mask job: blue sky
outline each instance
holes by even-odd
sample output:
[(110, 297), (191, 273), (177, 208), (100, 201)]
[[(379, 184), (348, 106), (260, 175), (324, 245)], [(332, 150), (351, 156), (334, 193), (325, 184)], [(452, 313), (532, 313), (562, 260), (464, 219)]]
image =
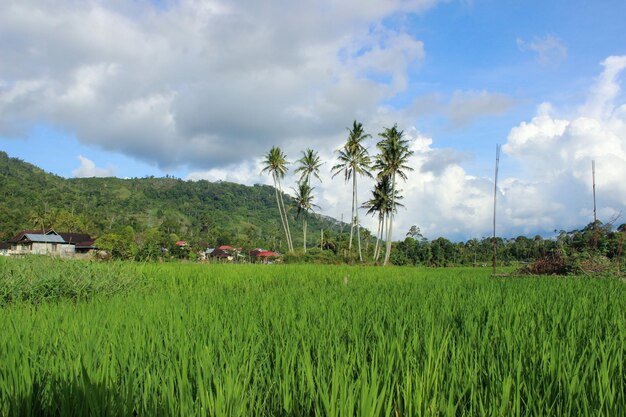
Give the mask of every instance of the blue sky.
[[(138, 177), (172, 175), (188, 179), (229, 180), (248, 184), (269, 182), (259, 175), (258, 158), (273, 145), (280, 145), (294, 161), (305, 147), (315, 147), (331, 166), (334, 150), (339, 147), (352, 120), (357, 118), (375, 138), (382, 128), (397, 122), (414, 144), (416, 170), (404, 186), (408, 210), (397, 215), (400, 230), (417, 223), (428, 236), (460, 239), (488, 234), (490, 225), (489, 202), (496, 142), (503, 145), (500, 230), (503, 235), (550, 234), (553, 230), (579, 227), (589, 222), (589, 183), (585, 169), (596, 158), (603, 178), (599, 184), (602, 216), (609, 221), (626, 208), (626, 190), (619, 183), (626, 151), (624, 132), (623, 57), (626, 53), (625, 1), (480, 1), (393, 0), (377, 2), (323, 0), (301, 4), (276, 0), (264, 2), (188, 1), (69, 1), (7, 0), (0, 5), (0, 149), (58, 175)], [(318, 188), (320, 204), (326, 214), (338, 217), (349, 210), (338, 197), (347, 186), (326, 176)], [(364, 180), (360, 197), (365, 200), (369, 183)]]

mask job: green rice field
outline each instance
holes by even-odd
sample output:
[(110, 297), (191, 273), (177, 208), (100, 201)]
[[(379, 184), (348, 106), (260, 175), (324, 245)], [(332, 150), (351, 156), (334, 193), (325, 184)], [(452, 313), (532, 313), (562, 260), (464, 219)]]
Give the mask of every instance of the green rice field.
[(490, 278), (490, 269), (435, 269), (293, 265), (236, 265), (97, 263), (40, 259), (0, 260), (0, 416), (617, 416), (626, 415), (626, 286), (620, 279), (563, 277)]

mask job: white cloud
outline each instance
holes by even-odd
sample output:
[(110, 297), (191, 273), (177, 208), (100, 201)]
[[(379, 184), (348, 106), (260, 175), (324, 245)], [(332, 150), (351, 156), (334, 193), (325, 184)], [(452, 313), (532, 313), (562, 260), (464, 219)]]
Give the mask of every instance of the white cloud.
[(516, 180), (502, 186), (507, 192), (508, 213), (517, 221), (529, 225), (543, 225), (544, 229), (557, 228), (565, 229), (579, 226), (590, 222), (592, 209), (591, 190), (592, 184), (591, 161), (596, 160), (596, 178), (598, 203), (606, 221), (626, 208), (626, 143), (626, 105), (618, 101), (620, 89), (617, 79), (626, 66), (626, 57), (609, 57), (603, 62), (604, 70), (590, 90), (589, 99), (574, 114), (557, 116), (554, 109), (548, 103), (539, 107), (538, 113), (531, 121), (522, 123), (512, 129), (502, 151), (519, 161), (523, 167), (526, 181)]
[[(596, 176), (599, 216), (605, 222), (626, 209), (626, 106), (618, 100), (620, 91), (618, 77), (626, 66), (626, 58), (610, 57), (604, 63), (604, 71), (590, 89), (589, 98), (574, 114), (557, 116), (557, 110), (549, 103), (542, 103), (533, 118), (512, 128), (503, 149), (505, 155), (500, 172), (505, 175), (499, 180), (497, 230), (500, 235), (509, 236), (536, 234), (551, 235), (555, 229), (569, 230), (583, 226), (592, 220), (591, 174), (591, 160), (596, 160)], [(426, 237), (446, 236), (452, 239), (466, 239), (491, 235), (493, 196), (493, 179), (471, 175), (462, 165), (468, 156), (451, 149), (437, 148), (429, 137), (412, 128), (405, 131), (414, 153), (409, 162), (414, 169), (406, 183), (399, 182), (398, 187), (402, 189), (404, 209), (400, 209), (395, 221), (395, 237), (400, 240), (413, 223), (418, 225)], [(322, 171), (322, 184), (315, 184), (317, 201), (327, 216), (349, 218), (351, 184), (346, 184), (338, 177), (331, 181), (329, 171), (335, 157), (329, 149), (337, 149), (345, 138), (338, 138), (333, 147), (321, 150), (322, 160), (329, 161)], [(261, 182), (270, 185), (270, 179), (260, 175), (260, 160), (231, 166), (223, 170), (214, 169), (201, 173), (192, 174), (190, 178), (223, 179), (250, 184)], [(359, 178), (359, 201), (368, 200), (373, 181)], [(520, 165), (523, 171), (514, 177), (507, 175), (507, 160)], [(361, 211), (362, 224), (376, 231), (376, 219), (365, 216)], [(288, 193), (296, 178), (291, 174), (284, 180), (284, 188)], [(295, 150), (289, 150), (287, 159), (294, 161), (298, 156)], [(384, 113), (379, 113), (380, 125), (384, 126), (388, 121)], [(373, 153), (377, 138), (372, 138), (369, 143)]]
[[(549, 103), (542, 103), (533, 118), (512, 128), (503, 149), (505, 156), (500, 172), (505, 174), (499, 183), (497, 229), (499, 234), (510, 236), (540, 233), (550, 235), (556, 229), (570, 230), (590, 223), (593, 218), (591, 161), (595, 159), (598, 211), (600, 220), (608, 221), (626, 210), (626, 106), (621, 95), (619, 77), (626, 68), (626, 57), (608, 57), (603, 63), (604, 70), (589, 90), (587, 100), (572, 114), (561, 114)], [(401, 184), (404, 190), (406, 210), (400, 210), (397, 219), (398, 231), (395, 237), (400, 237), (414, 224), (420, 226), (425, 235), (431, 238), (441, 235), (463, 239), (490, 235), (491, 230), (493, 195), (493, 179), (474, 177), (462, 167), (463, 156), (454, 151), (434, 147), (432, 140), (413, 130), (408, 132), (413, 141), (414, 154), (410, 163), (415, 169), (406, 184)], [(523, 170), (514, 177), (507, 176), (507, 160), (520, 165)], [(434, 163), (437, 169), (430, 168)]]
[(456, 91), (453, 95), (446, 111), (451, 123), (455, 127), (459, 127), (466, 126), (479, 117), (491, 115), (499, 115), (508, 111), (514, 104), (514, 100), (510, 97), (506, 95), (498, 93), (492, 93), (485, 91)]
[(579, 111), (581, 114), (598, 119), (612, 119), (623, 120), (617, 115), (613, 115), (614, 112), (624, 112), (624, 104), (616, 107), (615, 102), (621, 90), (618, 78), (626, 67), (626, 56), (610, 56), (602, 63), (604, 70), (592, 88), (587, 102), (583, 105)]
[(201, 171), (194, 171), (188, 174), (186, 179), (191, 181), (206, 180), (213, 182), (220, 181), (225, 181), (248, 185), (259, 184), (271, 184), (267, 180), (261, 173), (262, 168), (261, 159), (255, 159), (225, 166)]
[[(232, 181), (249, 184), (271, 181), (259, 175), (258, 157), (274, 145), (282, 146), (293, 162), (307, 145), (321, 151), (323, 160), (333, 161), (333, 152), (345, 138), (345, 127), (354, 118), (364, 122), (366, 131), (392, 125), (409, 126), (415, 122), (415, 111), (387, 108), (382, 103), (407, 88), (407, 73), (420, 65), (426, 54), (423, 43), (400, 30), (393, 30), (381, 24), (387, 17), (401, 13), (420, 13), (436, 4), (436, 0), (392, 0), (381, 2), (325, 0), (318, 2), (183, 0), (158, 8), (146, 1), (132, 2), (4, 0), (0, 6), (0, 134), (22, 132), (35, 122), (49, 122), (77, 135), (78, 140), (166, 167), (188, 165), (193, 171), (188, 178)], [(498, 227), (507, 235), (580, 226), (590, 219), (590, 160), (596, 159), (600, 212), (608, 215), (626, 207), (626, 105), (620, 99), (619, 77), (626, 66), (626, 57), (607, 58), (603, 72), (575, 114), (563, 114), (548, 103), (542, 104), (534, 117), (512, 128), (503, 151), (525, 169), (517, 178), (502, 178)], [(475, 177), (462, 166), (467, 156), (453, 150), (437, 148), (432, 139), (413, 129), (407, 129), (415, 153), (408, 182), (399, 186), (404, 190), (406, 208), (398, 213), (396, 238), (402, 236), (413, 223), (419, 225), (427, 236), (472, 237), (486, 235), (490, 230), (493, 182), (488, 178)], [(464, 126), (484, 115), (498, 115), (514, 104), (510, 97), (490, 91), (457, 91), (448, 99), (435, 94), (413, 104), (415, 108), (433, 109), (447, 116), (452, 126)], [(315, 185), (324, 214), (347, 217), (350, 186), (326, 173), (323, 184)], [(543, 64), (556, 64), (567, 57), (567, 47), (552, 34), (529, 41), (518, 39), (519, 49), (532, 51)], [(102, 169), (83, 156), (75, 176), (112, 175), (112, 167)], [(371, 181), (360, 182), (359, 201), (367, 199)], [(285, 179), (285, 190), (295, 183), (292, 177)], [(374, 219), (366, 219), (367, 224), (375, 229)]]
[[(406, 131), (406, 136), (411, 142), (411, 149), (415, 152), (408, 164), (416, 170), (408, 174), (410, 179), (405, 183), (399, 182), (398, 186), (405, 197), (402, 202), (406, 208), (400, 209), (396, 219), (396, 237), (401, 238), (412, 224), (419, 224), (425, 234), (431, 237), (443, 234), (461, 237), (483, 233), (484, 226), (490, 223), (490, 195), (493, 186), (488, 179), (474, 178), (466, 173), (460, 164), (468, 157), (452, 149), (439, 149), (432, 146), (432, 139), (422, 135), (416, 129), (412, 128)], [(331, 180), (330, 168), (334, 165), (335, 156), (329, 149), (320, 150), (321, 160), (326, 161), (321, 170), (322, 182), (313, 181), (316, 202), (321, 208), (323, 214), (348, 221), (351, 208), (350, 204), (351, 182), (345, 183), (341, 174)], [(271, 178), (261, 174), (261, 159), (252, 161), (190, 174), (187, 179), (195, 180), (200, 179), (233, 181), (250, 185), (257, 183), (271, 184)], [(359, 202), (367, 200), (375, 181), (359, 176)], [(293, 173), (293, 165), (289, 165), (292, 169), (283, 181), (283, 189), (288, 193), (294, 194), (291, 189), (297, 180)], [(376, 230), (376, 218), (366, 217), (363, 209), (360, 213), (362, 224), (372, 230)], [(293, 164), (300, 155), (296, 152), (287, 152), (288, 160)], [(369, 142), (370, 152), (375, 153), (374, 145), (378, 138), (372, 138)], [(332, 149), (340, 147), (341, 142), (337, 142)]]
[(535, 52), (537, 55), (537, 60), (543, 65), (556, 65), (563, 61), (567, 56), (567, 47), (562, 42), (562, 41), (552, 34), (549, 34), (543, 37), (534, 37), (532, 41), (526, 41), (521, 38), (517, 38), (517, 44), (520, 50), (523, 51), (529, 50)]
[(435, 0), (396, 0), (372, 2), (324, 0), (319, 2), (250, 1), (229, 2), (220, 0), (167, 2), (161, 9), (150, 2), (94, 2), (26, 0), (6, 0), (0, 6), (0, 44), (0, 134), (15, 131), (37, 122), (49, 122), (76, 136), (80, 142), (123, 153), (166, 168), (185, 166), (205, 170), (238, 163), (261, 154), (271, 145), (300, 147), (313, 141), (321, 147), (333, 146), (344, 125), (354, 118), (365, 121), (377, 118), (383, 109), (380, 102), (406, 89), (408, 71), (418, 65), (425, 55), (423, 43), (404, 32), (389, 29), (380, 22), (396, 13), (419, 13), (436, 4)]
[(72, 171), (73, 176), (77, 178), (98, 177), (109, 177), (114, 176), (114, 168), (110, 166), (106, 168), (98, 168), (93, 161), (81, 155), (78, 155), (77, 158), (80, 162), (80, 166)]
[(419, 114), (420, 116), (441, 114), (447, 118), (449, 126), (456, 129), (467, 127), (480, 118), (491, 116), (499, 116), (505, 114), (516, 105), (516, 100), (510, 96), (502, 93), (483, 90), (479, 91), (471, 90), (457, 90), (447, 97), (440, 93), (433, 93), (417, 97), (405, 111), (406, 113)]

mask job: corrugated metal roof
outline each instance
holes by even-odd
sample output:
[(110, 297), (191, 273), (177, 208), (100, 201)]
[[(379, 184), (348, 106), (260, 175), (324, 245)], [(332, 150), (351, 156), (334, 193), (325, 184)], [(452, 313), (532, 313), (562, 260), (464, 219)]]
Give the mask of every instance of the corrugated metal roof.
[(280, 255), (274, 252), (270, 251), (264, 251), (260, 252), (255, 256), (260, 257), (279, 257)]
[(64, 239), (61, 236), (57, 235), (32, 234), (25, 234), (24, 236), (30, 241), (34, 242), (57, 243), (65, 243)]

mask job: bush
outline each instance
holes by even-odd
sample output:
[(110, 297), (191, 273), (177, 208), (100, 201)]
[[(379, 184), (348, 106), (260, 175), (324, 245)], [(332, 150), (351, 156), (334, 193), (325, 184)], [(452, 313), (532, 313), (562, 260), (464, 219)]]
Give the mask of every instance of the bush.
[(306, 253), (300, 252), (288, 253), (282, 256), (284, 263), (297, 264), (297, 263), (338, 264), (348, 261), (336, 255), (330, 250), (321, 250), (318, 248), (311, 248)]

